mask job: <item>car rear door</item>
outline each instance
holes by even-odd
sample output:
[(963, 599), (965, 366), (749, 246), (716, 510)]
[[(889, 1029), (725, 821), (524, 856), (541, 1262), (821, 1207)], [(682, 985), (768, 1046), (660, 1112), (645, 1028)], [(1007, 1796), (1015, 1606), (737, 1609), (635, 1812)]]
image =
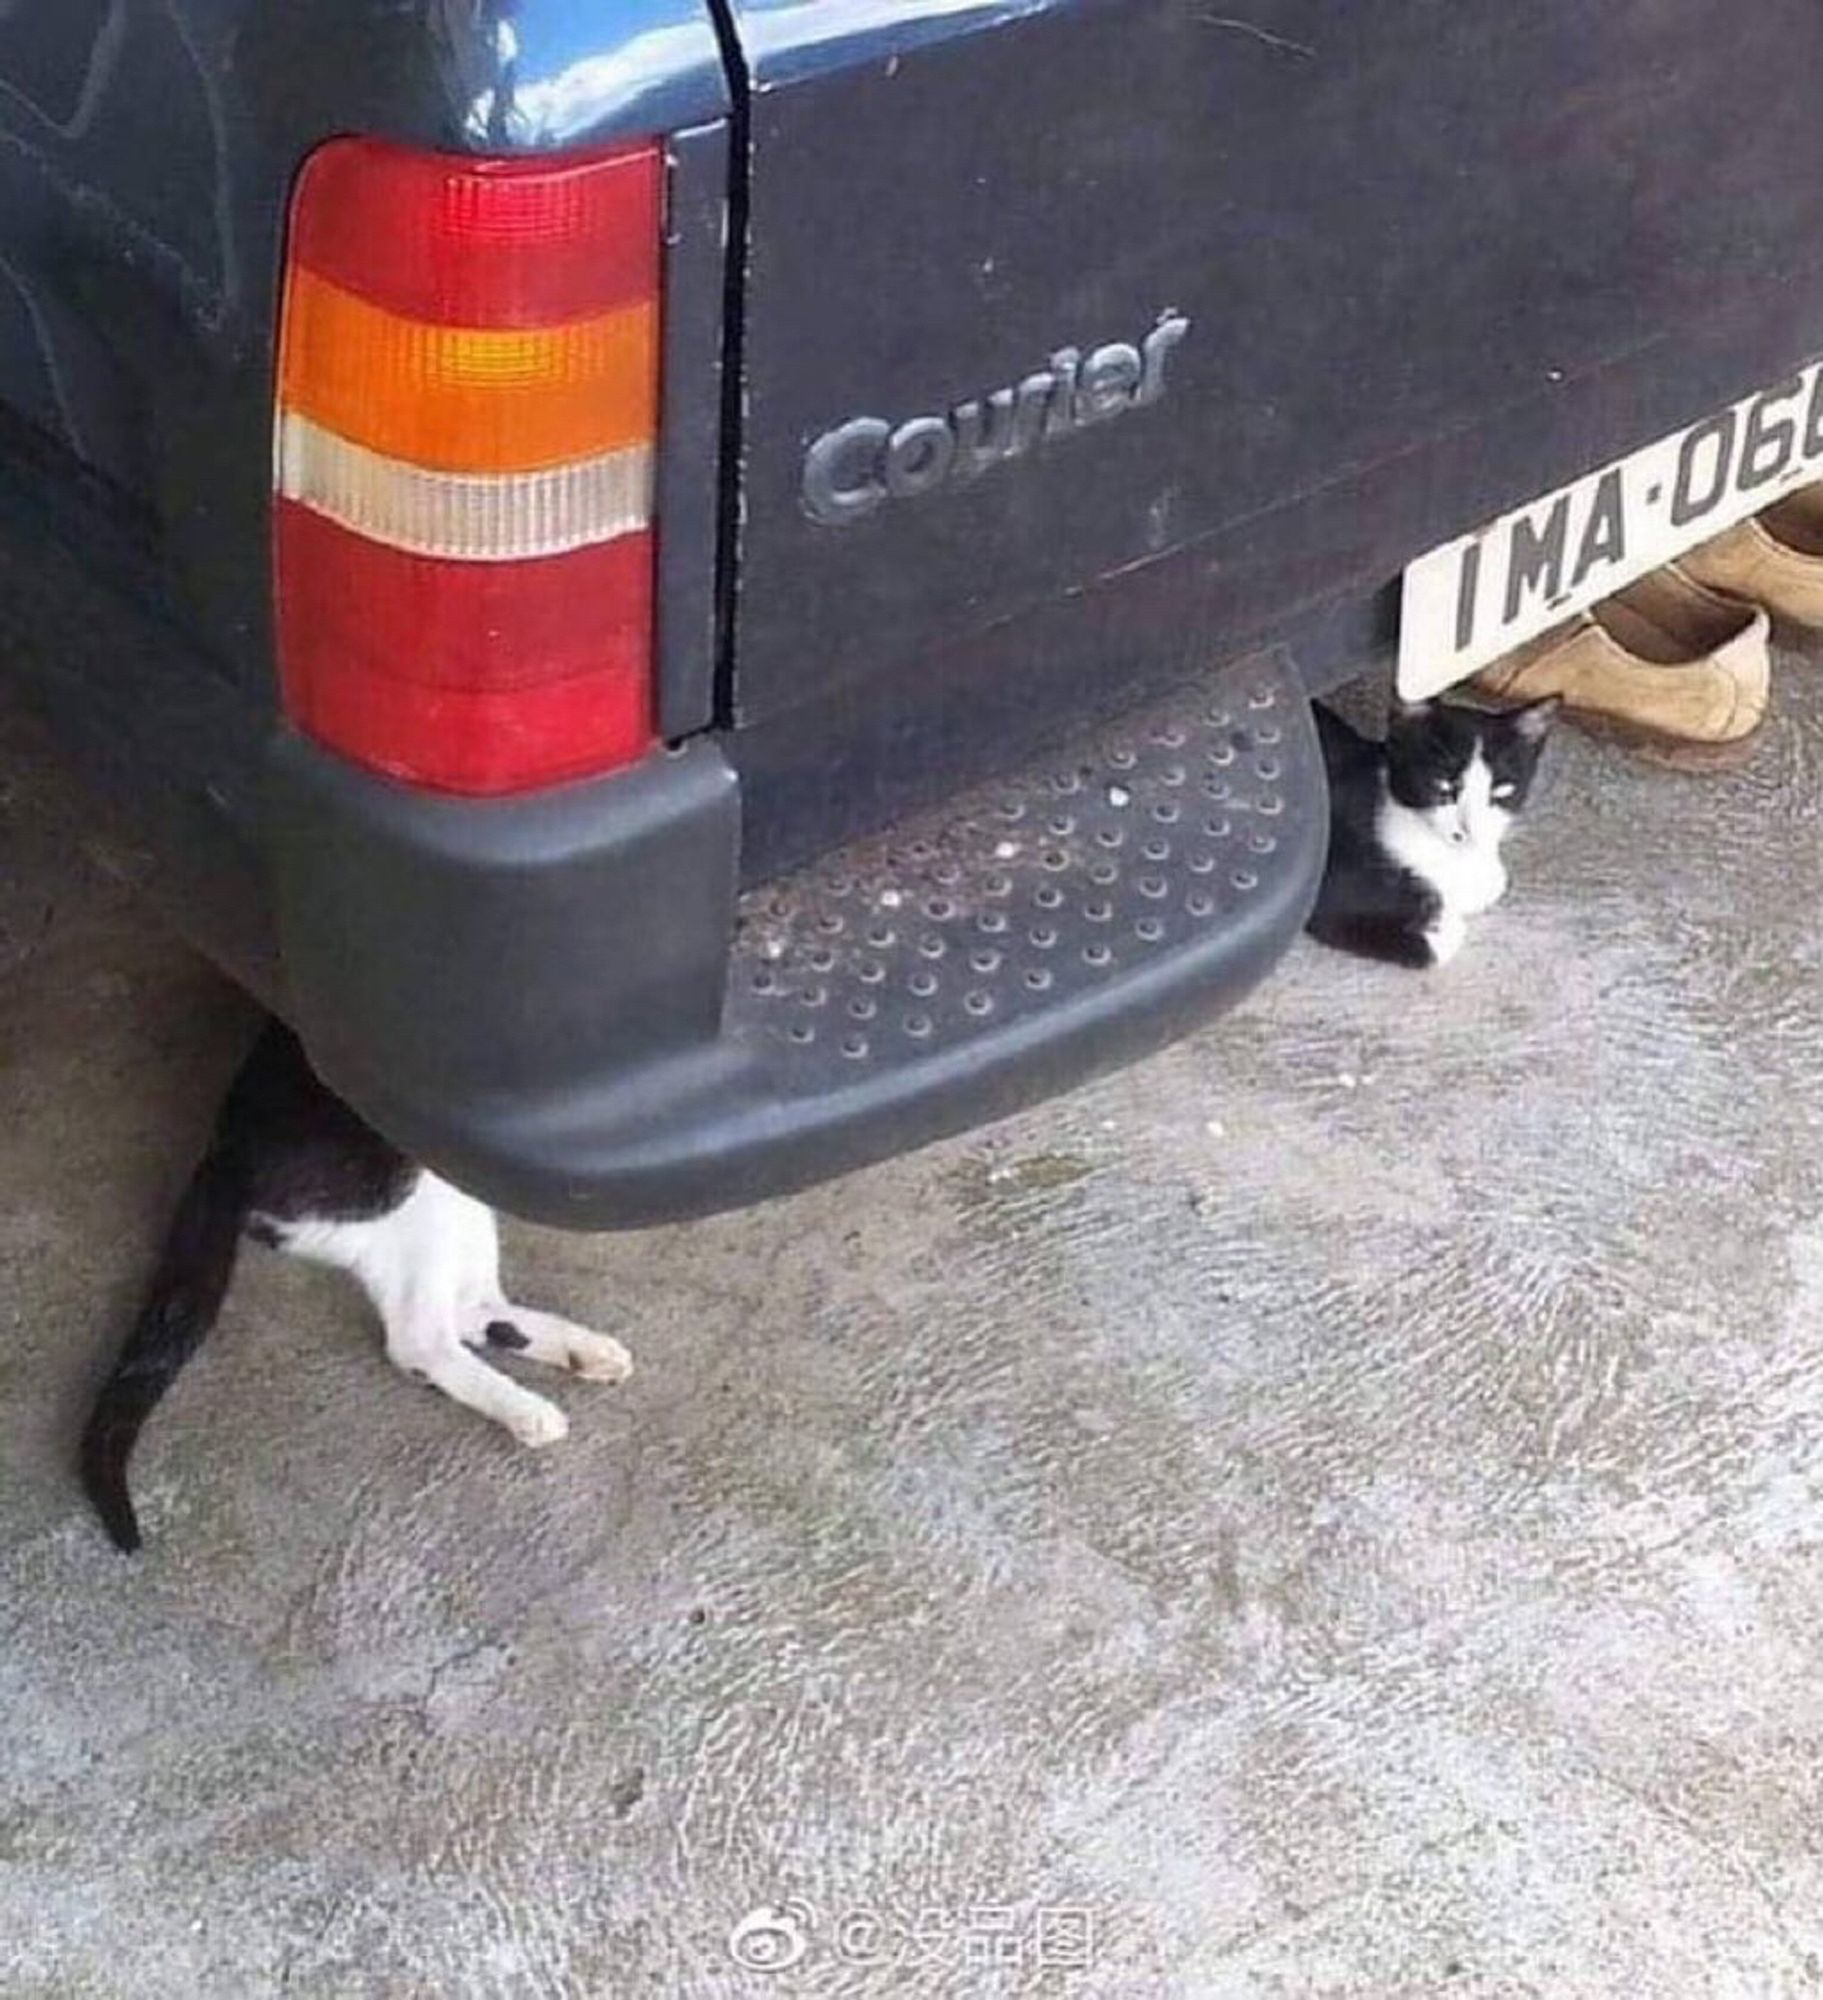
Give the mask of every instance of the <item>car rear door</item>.
[[(1428, 545), (1751, 387), (1823, 343), (1823, 278), (1796, 251), (1823, 236), (1823, 131), (1795, 77), (1823, 74), (1823, 16), (1809, 0), (1758, 0), (1720, 26), (1712, 0), (1079, 0), (958, 7), (953, 0), (743, 0), (734, 13), (749, 95), (741, 543), (732, 633), (735, 717), (761, 730), (805, 730), (819, 710), (858, 730), (876, 708), (978, 697), (970, 677), (1019, 675), (1003, 707), (1017, 727), (1073, 676), (1131, 674), (1130, 650), (1203, 652), (1265, 629), (1299, 603), (1346, 585), (1379, 590)], [(1149, 571), (1175, 579), (1157, 617), (1048, 619), (1046, 645), (1011, 666), (998, 637), (1033, 613)]]

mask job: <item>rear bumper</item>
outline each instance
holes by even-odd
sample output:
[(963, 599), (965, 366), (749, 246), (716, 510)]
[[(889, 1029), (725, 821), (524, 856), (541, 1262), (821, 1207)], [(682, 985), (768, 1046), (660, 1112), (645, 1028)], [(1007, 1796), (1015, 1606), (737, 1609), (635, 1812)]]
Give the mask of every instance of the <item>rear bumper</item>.
[(714, 742), (704, 739), (603, 782), (488, 806), (424, 798), (373, 781), (286, 737), (273, 750), (269, 820), (288, 1008), (324, 1076), (399, 1144), (503, 1208), (560, 1226), (602, 1229), (671, 1220), (754, 1202), (993, 1118), (1179, 1035), (1259, 980), (1298, 933), (1316, 890), (1326, 841), (1325, 794), (1304, 692), (1286, 656), (1258, 656), (1103, 728), (1037, 767), (745, 897), (738, 892), (740, 785)]

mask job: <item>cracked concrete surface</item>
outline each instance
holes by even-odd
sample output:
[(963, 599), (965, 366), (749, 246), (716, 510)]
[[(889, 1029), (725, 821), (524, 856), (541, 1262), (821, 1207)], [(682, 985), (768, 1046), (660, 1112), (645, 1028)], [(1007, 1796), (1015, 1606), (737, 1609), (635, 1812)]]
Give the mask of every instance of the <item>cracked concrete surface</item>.
[[(1565, 737), (1515, 857), (1516, 893), (1448, 972), (1422, 980), (1302, 949), (1248, 1007), (1153, 1061), (1005, 1125), (761, 1211), (626, 1240), (511, 1231), (508, 1268), (521, 1294), (622, 1333), (641, 1361), (626, 1390), (559, 1383), (573, 1438), (539, 1457), (389, 1372), (353, 1294), (331, 1275), (249, 1252), (219, 1334), (151, 1427), (139, 1466), (148, 1555), (118, 1559), (82, 1512), (68, 1472), (70, 1438), (244, 1028), (239, 1003), (140, 909), (24, 737), (0, 760), (0, 1990), (11, 1996), (922, 1995), (1778, 1996), (1823, 1986), (1823, 1017), (1816, 1006), (1823, 868), (1823, 666), (1787, 661), (1773, 735), (1741, 777), (1684, 781)], [(757, 1909), (804, 1928), (803, 1957), (774, 1973), (735, 1964), (730, 1929)]]

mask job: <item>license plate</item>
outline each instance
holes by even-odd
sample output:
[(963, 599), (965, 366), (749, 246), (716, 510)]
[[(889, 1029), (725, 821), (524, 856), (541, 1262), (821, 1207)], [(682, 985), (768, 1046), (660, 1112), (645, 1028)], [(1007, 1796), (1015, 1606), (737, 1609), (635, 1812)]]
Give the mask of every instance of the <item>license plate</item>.
[(1796, 487), (1823, 478), (1823, 362), (1525, 506), (1416, 560), (1405, 572), (1397, 685), (1405, 699), (1422, 699), (1463, 679), (1514, 648), (1767, 506)]

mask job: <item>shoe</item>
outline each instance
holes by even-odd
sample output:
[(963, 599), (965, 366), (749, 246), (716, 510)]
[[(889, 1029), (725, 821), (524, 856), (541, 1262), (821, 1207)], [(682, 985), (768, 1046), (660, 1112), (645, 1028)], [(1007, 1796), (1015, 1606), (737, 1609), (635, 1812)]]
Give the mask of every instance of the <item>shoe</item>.
[(1748, 760), (1767, 710), (1771, 685), (1770, 622), (1764, 609), (1703, 586), (1673, 564), (1650, 575), (1484, 669), (1473, 681), (1478, 690), (1504, 701), (1525, 702), (1555, 695), (1563, 700), (1565, 718), (1596, 734), (1613, 738), (1653, 761), (1689, 771), (1733, 768)]
[(1801, 489), (1680, 559), (1681, 566), (1705, 585), (1768, 607), (1774, 613), (1804, 627), (1823, 629), (1823, 486), (1814, 484)]

